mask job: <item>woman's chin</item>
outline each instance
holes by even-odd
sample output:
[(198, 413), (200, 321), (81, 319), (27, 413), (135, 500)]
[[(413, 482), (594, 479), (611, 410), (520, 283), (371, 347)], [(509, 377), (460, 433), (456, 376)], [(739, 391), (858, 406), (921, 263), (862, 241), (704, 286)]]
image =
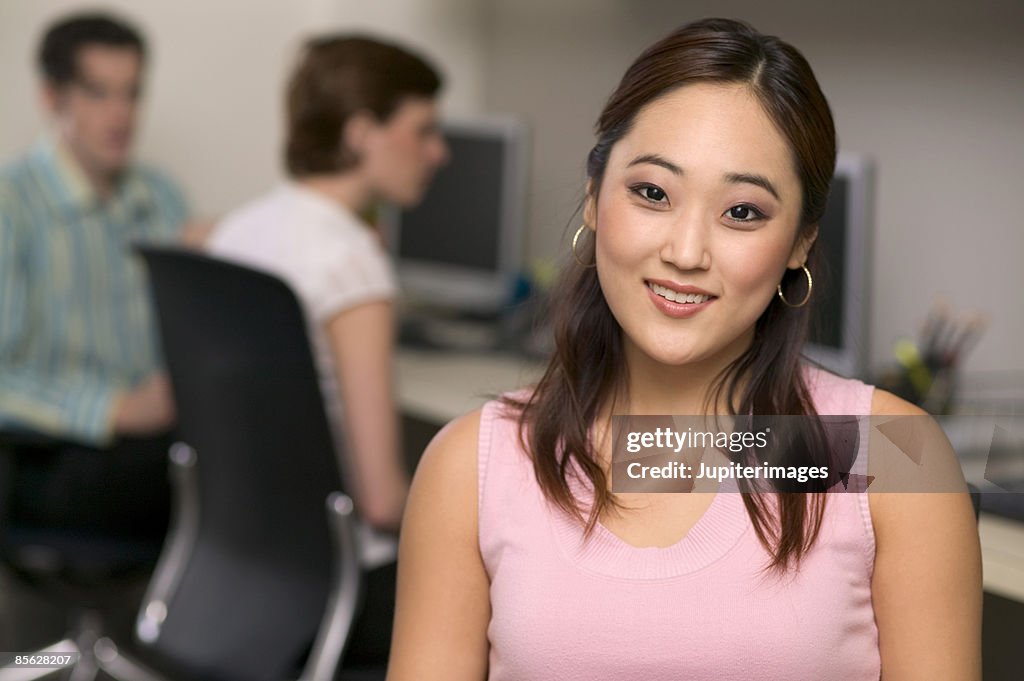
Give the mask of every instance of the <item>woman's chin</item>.
[(699, 364), (707, 359), (707, 354), (691, 347), (669, 348), (663, 346), (655, 348), (648, 348), (643, 351), (644, 359), (655, 364), (671, 367), (681, 367)]

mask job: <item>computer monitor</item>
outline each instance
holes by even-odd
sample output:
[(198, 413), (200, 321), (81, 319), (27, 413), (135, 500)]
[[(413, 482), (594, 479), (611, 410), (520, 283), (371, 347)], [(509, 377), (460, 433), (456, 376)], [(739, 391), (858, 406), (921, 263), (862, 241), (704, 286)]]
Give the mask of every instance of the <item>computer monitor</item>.
[(471, 122), (449, 122), (441, 126), (450, 150), (450, 162), (438, 171), (422, 202), (412, 210), (390, 211), (385, 220), (404, 298), (411, 305), (418, 304), (460, 312), (497, 313), (508, 298), (515, 278), (521, 269), (527, 158), (527, 137), (524, 124), (514, 119), (493, 119)]
[(869, 312), (872, 248), (874, 225), (874, 175), (872, 163), (860, 155), (841, 153), (838, 158), (827, 208), (819, 226), (819, 244), (827, 270), (823, 281), (815, 283), (811, 332), (805, 355), (840, 375), (852, 377), (865, 377), (867, 370), (869, 343)]

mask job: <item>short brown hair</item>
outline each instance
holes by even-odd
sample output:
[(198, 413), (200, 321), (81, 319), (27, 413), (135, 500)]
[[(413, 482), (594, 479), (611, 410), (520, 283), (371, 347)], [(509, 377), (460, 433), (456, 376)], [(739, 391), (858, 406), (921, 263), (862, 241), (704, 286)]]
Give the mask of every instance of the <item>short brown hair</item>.
[(433, 97), (441, 87), (441, 78), (438, 72), (421, 57), (395, 45), (364, 36), (352, 35), (335, 35), (311, 39), (305, 46), (299, 63), (291, 78), (287, 93), (287, 134), (285, 158), (288, 173), (293, 176), (340, 172), (354, 166), (358, 161), (351, 152), (342, 147), (342, 132), (349, 117), (359, 111), (368, 111), (381, 121), (386, 120), (407, 96)]
[(37, 57), (39, 68), (44, 77), (53, 85), (60, 87), (68, 84), (79, 77), (77, 59), (82, 49), (92, 45), (97, 45), (135, 50), (143, 61), (146, 54), (145, 42), (140, 32), (130, 24), (116, 16), (100, 13), (83, 13), (63, 17), (48, 27), (39, 46)]

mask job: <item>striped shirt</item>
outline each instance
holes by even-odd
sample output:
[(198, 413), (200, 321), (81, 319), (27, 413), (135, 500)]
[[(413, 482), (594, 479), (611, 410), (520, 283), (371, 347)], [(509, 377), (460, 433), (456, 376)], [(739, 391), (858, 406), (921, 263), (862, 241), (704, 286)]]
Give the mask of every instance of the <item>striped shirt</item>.
[(0, 427), (26, 429), (101, 447), (112, 440), (112, 408), (118, 393), (133, 387), (161, 365), (149, 293), (140, 259), (130, 251), (133, 241), (169, 241), (177, 237), (187, 214), (186, 203), (176, 186), (163, 176), (145, 168), (132, 167), (125, 171), (111, 197), (101, 200), (67, 150), (53, 140), (42, 140), (24, 157), (0, 171)]

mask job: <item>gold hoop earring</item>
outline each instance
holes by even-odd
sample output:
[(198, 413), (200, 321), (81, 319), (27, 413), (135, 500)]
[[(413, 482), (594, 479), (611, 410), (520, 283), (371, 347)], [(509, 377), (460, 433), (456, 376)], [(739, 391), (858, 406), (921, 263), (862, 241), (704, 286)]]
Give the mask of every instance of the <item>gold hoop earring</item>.
[(781, 282), (777, 286), (777, 293), (779, 297), (788, 307), (795, 308), (803, 307), (810, 299), (813, 288), (813, 280), (810, 272), (806, 265), (801, 265), (807, 280), (807, 291), (803, 300), (797, 304), (791, 304), (785, 297), (781, 288)]
[(594, 263), (588, 264), (584, 262), (578, 257), (576, 249), (578, 240), (585, 228), (587, 227), (585, 223), (582, 223), (575, 233), (572, 242), (571, 250), (574, 260), (583, 267), (590, 268), (596, 266), (596, 260)]

